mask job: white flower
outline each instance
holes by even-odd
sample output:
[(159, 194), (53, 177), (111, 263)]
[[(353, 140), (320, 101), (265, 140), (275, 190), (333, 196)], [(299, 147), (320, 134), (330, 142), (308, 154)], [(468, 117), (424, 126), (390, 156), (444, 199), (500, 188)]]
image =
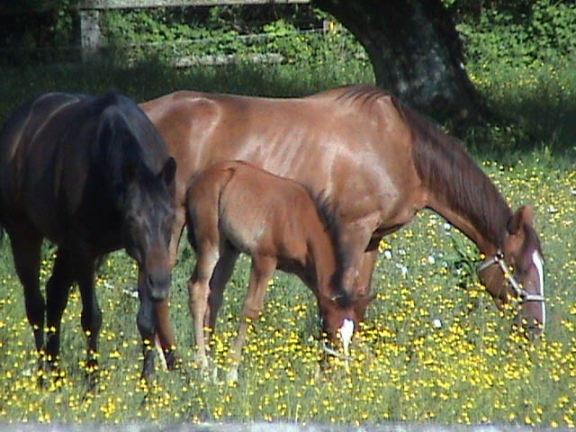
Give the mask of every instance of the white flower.
[(406, 277), (408, 272), (408, 267), (404, 265), (397, 263), (396, 262), (396, 267), (400, 270), (403, 277)]

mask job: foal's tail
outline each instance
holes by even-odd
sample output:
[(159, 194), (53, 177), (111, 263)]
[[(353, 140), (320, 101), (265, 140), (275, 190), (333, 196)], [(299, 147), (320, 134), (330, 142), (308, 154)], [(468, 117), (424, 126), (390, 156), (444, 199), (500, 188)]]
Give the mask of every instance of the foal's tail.
[[(193, 179), (187, 192), (186, 207), (186, 221), (187, 225), (188, 239), (192, 247), (197, 251), (198, 240), (195, 232), (199, 225), (209, 223), (214, 214), (218, 215), (220, 212), (221, 198), (223, 192), (235, 173), (238, 163), (230, 161), (217, 163), (201, 172)], [(217, 229), (218, 222), (216, 219), (216, 227), (212, 227)]]

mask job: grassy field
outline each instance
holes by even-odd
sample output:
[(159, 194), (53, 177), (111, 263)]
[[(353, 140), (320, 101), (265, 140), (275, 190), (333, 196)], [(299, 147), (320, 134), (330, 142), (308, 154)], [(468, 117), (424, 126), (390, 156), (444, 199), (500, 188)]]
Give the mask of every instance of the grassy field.
[[(336, 361), (328, 371), (320, 372), (317, 314), (312, 295), (294, 278), (279, 273), (271, 284), (263, 318), (253, 327), (236, 386), (204, 380), (193, 361), (191, 319), (188, 312), (186, 282), (193, 267), (194, 255), (185, 244), (173, 278), (172, 314), (186, 371), (157, 373), (156, 385), (148, 390), (138, 381), (141, 365), (140, 342), (135, 323), (137, 302), (122, 291), (135, 283), (135, 265), (122, 251), (109, 256), (98, 276), (98, 292), (104, 315), (100, 354), (102, 382), (97, 392), (88, 392), (83, 369), (85, 342), (80, 325), (80, 299), (75, 288), (63, 319), (62, 364), (66, 377), (46, 390), (37, 389), (32, 333), (25, 317), (22, 290), (14, 273), (7, 238), (0, 247), (0, 422), (123, 422), (139, 421), (174, 422), (275, 420), (356, 424), (393, 420), (450, 423), (513, 423), (559, 427), (576, 427), (576, 226), (576, 78), (573, 67), (545, 67), (523, 71), (491, 71), (471, 68), (471, 76), (495, 110), (518, 119), (517, 126), (489, 126), (470, 131), (467, 141), (475, 157), (514, 208), (524, 203), (534, 204), (546, 262), (547, 332), (541, 343), (530, 345), (509, 330), (512, 311), (498, 311), (470, 269), (479, 256), (474, 246), (436, 215), (424, 211), (409, 227), (381, 242), (381, 256), (373, 282), (377, 297), (354, 348), (350, 374)], [(280, 96), (304, 94), (347, 83), (373, 81), (369, 68), (353, 64), (324, 67), (282, 66), (264, 69), (246, 67), (177, 71), (157, 65), (142, 65), (128, 70), (104, 64), (97, 67), (63, 66), (4, 71), (0, 89), (0, 121), (17, 105), (43, 91), (58, 90), (100, 93), (112, 87), (141, 101), (181, 88)], [(249, 260), (241, 259), (227, 292), (216, 339), (216, 362), (225, 370), (227, 347), (237, 328), (237, 318), (247, 282)], [(46, 248), (42, 278), (50, 273), (50, 248)]]

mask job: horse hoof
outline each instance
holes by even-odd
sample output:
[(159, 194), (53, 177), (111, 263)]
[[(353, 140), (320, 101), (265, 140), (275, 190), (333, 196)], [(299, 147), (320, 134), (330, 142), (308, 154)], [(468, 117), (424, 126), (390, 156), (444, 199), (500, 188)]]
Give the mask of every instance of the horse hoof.
[(167, 350), (165, 351), (164, 352), (164, 357), (166, 365), (168, 371), (173, 371), (178, 370), (182, 368), (183, 361), (182, 360), (175, 350)]
[(198, 366), (202, 372), (208, 371), (209, 367), (209, 360), (207, 356), (198, 354), (195, 357), (195, 361)]
[(97, 391), (100, 381), (100, 376), (98, 372), (96, 371), (92, 371), (87, 374), (87, 383), (88, 391), (93, 392)]

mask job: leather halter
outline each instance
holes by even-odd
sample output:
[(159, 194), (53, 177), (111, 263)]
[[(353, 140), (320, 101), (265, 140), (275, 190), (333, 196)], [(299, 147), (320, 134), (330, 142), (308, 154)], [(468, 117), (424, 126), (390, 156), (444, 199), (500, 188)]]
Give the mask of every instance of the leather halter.
[(545, 302), (545, 297), (539, 294), (532, 294), (527, 292), (515, 278), (510, 268), (505, 261), (504, 254), (501, 250), (498, 250), (494, 256), (487, 259), (478, 265), (477, 272), (480, 273), (496, 263), (503, 273), (504, 277), (520, 300), (521, 304), (529, 302)]

